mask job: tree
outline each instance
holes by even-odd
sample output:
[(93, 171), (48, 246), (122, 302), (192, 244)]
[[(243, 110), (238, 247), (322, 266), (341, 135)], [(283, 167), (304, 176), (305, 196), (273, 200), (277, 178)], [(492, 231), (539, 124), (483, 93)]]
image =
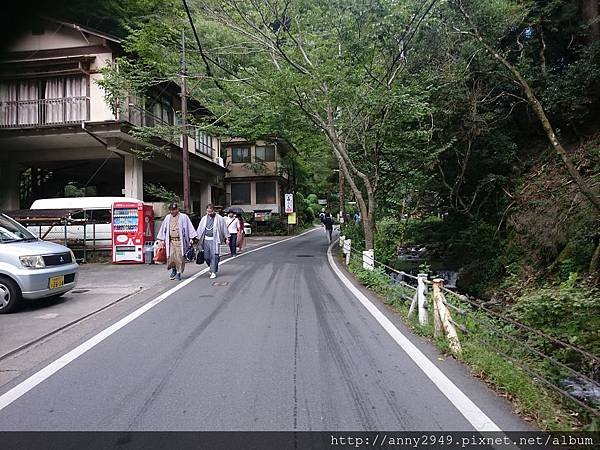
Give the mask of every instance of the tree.
[[(248, 111), (259, 111), (282, 118), (283, 114), (294, 119), (296, 127), (320, 132), (328, 144), (356, 200), (363, 219), (366, 247), (373, 248), (377, 194), (382, 179), (396, 172), (408, 158), (424, 161), (436, 154), (429, 146), (430, 129), (423, 126), (431, 120), (427, 100), (430, 92), (405, 72), (408, 47), (422, 21), (436, 1), (418, 1), (399, 5), (396, 1), (379, 0), (369, 4), (359, 1), (338, 0), (323, 2), (313, 0), (264, 2), (221, 0), (192, 3), (202, 12), (193, 17), (201, 26), (204, 42), (199, 45), (205, 70), (213, 85), (211, 90), (205, 84), (203, 94), (220, 115), (227, 115), (228, 124), (248, 122)], [(231, 48), (241, 49), (242, 54), (222, 55), (223, 41)]]
[[(499, 62), (507, 70), (523, 91), (528, 103), (539, 120), (552, 147), (558, 154), (562, 160), (569, 174), (578, 187), (582, 194), (589, 200), (596, 210), (596, 214), (600, 214), (600, 198), (580, 174), (570, 156), (557, 135), (554, 128), (543, 107), (532, 87), (515, 64), (510, 62), (506, 56), (503, 56), (501, 50), (492, 46), (484, 36), (472, 15), (467, 9), (463, 0), (454, 0), (450, 3), (458, 10), (465, 21), (468, 28), (467, 30), (457, 27), (456, 30), (461, 33), (477, 40), (485, 51)], [(491, 14), (486, 19), (490, 19)], [(481, 16), (481, 9), (479, 13)]]

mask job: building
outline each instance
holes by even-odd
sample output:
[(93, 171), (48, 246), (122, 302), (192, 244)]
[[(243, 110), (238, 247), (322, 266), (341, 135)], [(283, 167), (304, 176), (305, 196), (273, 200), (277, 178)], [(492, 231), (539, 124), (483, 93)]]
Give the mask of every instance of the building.
[[(105, 93), (98, 83), (102, 78), (102, 69), (114, 65), (117, 57), (124, 53), (119, 38), (78, 25), (45, 18), (17, 36), (0, 56), (0, 210), (27, 208), (37, 198), (70, 196), (74, 192), (90, 196), (123, 196), (152, 201), (144, 190), (144, 183), (159, 184), (170, 191), (182, 195), (182, 137), (178, 136), (152, 138), (152, 145), (130, 133), (137, 126), (174, 125), (181, 103), (179, 86), (172, 82), (163, 83), (141, 96), (129, 96), (109, 105)], [(206, 204), (225, 197), (224, 191), (219, 185), (227, 172), (220, 157), (220, 144), (217, 138), (192, 129), (189, 140), (191, 193), (194, 211), (202, 211)], [(200, 105), (190, 101), (189, 110), (202, 114), (208, 113)]]
[(253, 141), (248, 141), (238, 138), (222, 139), (221, 145), (228, 171), (225, 180), (225, 186), (228, 202), (231, 206), (240, 208), (247, 212), (255, 212), (258, 220), (271, 213), (284, 214), (284, 195), (288, 187), (289, 173), (282, 159), (290, 152), (294, 151), (293, 147), (285, 141), (280, 139), (269, 139)]

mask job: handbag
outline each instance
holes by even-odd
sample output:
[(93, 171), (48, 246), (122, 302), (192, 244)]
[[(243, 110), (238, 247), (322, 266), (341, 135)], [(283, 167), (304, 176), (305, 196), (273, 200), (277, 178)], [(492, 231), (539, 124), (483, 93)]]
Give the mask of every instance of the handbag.
[(203, 264), (205, 261), (204, 254), (204, 250), (200, 248), (196, 254), (196, 256), (195, 260), (196, 264)]

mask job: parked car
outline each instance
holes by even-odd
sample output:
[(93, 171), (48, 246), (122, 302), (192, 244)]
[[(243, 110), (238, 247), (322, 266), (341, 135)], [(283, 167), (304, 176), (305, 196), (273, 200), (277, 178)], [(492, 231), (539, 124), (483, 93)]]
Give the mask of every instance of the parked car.
[(0, 213), (0, 314), (13, 312), (18, 308), (23, 299), (33, 300), (61, 296), (76, 286), (79, 268), (72, 251), (66, 247), (55, 243), (43, 241), (37, 238), (24, 227), (6, 215)]

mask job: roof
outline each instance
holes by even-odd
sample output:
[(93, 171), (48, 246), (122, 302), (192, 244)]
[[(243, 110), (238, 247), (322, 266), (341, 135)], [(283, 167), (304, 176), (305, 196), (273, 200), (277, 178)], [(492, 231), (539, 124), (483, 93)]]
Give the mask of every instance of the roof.
[(57, 19), (49, 17), (44, 17), (44, 19), (64, 26), (69, 28), (105, 39), (118, 44), (122, 44), (123, 40), (116, 36), (91, 28), (74, 23), (67, 22)]
[(32, 210), (45, 210), (84, 209), (88, 210), (97, 209), (110, 209), (115, 202), (141, 202), (141, 200), (125, 197), (72, 197), (70, 198), (57, 198), (41, 199), (34, 201), (31, 207)]
[(36, 209), (38, 210), (27, 209), (8, 211), (5, 212), (6, 215), (20, 222), (26, 222), (30, 223), (37, 222), (56, 222), (65, 219), (82, 210), (81, 208), (67, 208), (65, 209)]

